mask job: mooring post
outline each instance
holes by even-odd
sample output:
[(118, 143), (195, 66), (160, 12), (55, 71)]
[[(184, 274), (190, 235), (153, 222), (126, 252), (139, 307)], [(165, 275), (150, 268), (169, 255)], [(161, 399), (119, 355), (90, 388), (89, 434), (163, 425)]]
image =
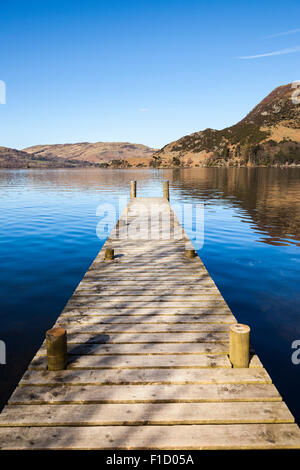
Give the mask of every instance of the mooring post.
[(163, 197), (167, 199), (169, 202), (169, 181), (163, 181)]
[(229, 358), (231, 363), (234, 368), (248, 368), (250, 359), (250, 327), (246, 325), (242, 324), (234, 324), (230, 326), (230, 351)]
[(188, 258), (193, 258), (196, 256), (196, 252), (195, 249), (185, 249), (185, 256)]
[(130, 197), (131, 199), (136, 198), (136, 181), (131, 181), (130, 184)]
[(46, 332), (46, 339), (47, 359), (48, 371), (54, 371), (61, 370), (65, 369), (67, 362), (67, 333), (65, 329), (58, 327), (54, 327)]
[(114, 249), (108, 248), (106, 248), (105, 251), (105, 260), (113, 260), (114, 258)]

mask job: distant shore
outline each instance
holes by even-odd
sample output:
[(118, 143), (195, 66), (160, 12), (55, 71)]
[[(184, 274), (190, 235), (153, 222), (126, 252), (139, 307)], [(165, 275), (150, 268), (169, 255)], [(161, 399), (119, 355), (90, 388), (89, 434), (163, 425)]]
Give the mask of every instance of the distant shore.
[(56, 165), (54, 164), (49, 165), (45, 164), (39, 164), (38, 162), (34, 162), (23, 166), (19, 165), (0, 165), (0, 169), (14, 170), (21, 169), (46, 169), (44, 170), (53, 169), (100, 169), (109, 170), (130, 169), (134, 170), (147, 169), (156, 169), (160, 170), (167, 169), (189, 169), (212, 168), (283, 168), (300, 168), (300, 164), (285, 164), (263, 165), (237, 165), (233, 164), (225, 165), (210, 165), (180, 166), (163, 166), (139, 165), (135, 166), (129, 165), (123, 165), (117, 166), (111, 165), (91, 164), (88, 162), (85, 164), (77, 164), (67, 163), (63, 165), (59, 164)]

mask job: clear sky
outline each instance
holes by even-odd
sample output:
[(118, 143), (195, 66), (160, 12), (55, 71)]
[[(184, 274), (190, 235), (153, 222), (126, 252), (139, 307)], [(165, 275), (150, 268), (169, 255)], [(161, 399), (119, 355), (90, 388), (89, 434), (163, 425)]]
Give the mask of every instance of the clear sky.
[(0, 46), (1, 50), (0, 77), (6, 84), (6, 104), (0, 104), (0, 145), (18, 148), (39, 144), (91, 141), (127, 141), (160, 147), (184, 135), (209, 127), (222, 128), (238, 121), (276, 86), (300, 79), (300, 0), (221, 1), (167, 0), (106, 0), (100, 1), (30, 0), (5, 2), (1, 0)]

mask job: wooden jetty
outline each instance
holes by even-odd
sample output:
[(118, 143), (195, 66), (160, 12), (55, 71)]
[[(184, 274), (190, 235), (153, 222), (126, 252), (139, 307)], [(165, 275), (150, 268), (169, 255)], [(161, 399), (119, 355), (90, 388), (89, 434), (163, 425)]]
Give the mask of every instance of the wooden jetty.
[[(198, 256), (193, 257), (189, 240), (185, 233), (179, 239), (178, 234), (182, 229), (168, 201), (168, 186), (164, 185), (164, 198), (136, 198), (136, 186), (132, 183), (130, 202), (110, 236), (80, 283), (54, 326), (67, 330), (68, 365), (65, 370), (53, 371), (47, 369), (47, 352), (45, 342), (40, 348), (0, 416), (0, 449), (265, 449), (300, 448), (300, 431), (292, 415), (256, 355), (252, 354), (248, 367), (233, 367), (229, 357), (229, 330), (237, 321)], [(159, 214), (171, 224), (159, 224)]]

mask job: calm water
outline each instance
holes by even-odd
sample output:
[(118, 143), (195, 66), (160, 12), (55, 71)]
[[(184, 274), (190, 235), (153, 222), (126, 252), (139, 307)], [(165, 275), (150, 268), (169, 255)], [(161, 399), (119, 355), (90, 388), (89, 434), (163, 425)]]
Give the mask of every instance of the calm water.
[(103, 244), (96, 236), (96, 226), (99, 220), (96, 214), (96, 207), (102, 202), (117, 204), (117, 196), (129, 194), (129, 180), (136, 179), (138, 183), (138, 195), (156, 196), (161, 194), (161, 180), (170, 179), (171, 203), (205, 203), (205, 243), (199, 254), (238, 320), (252, 327), (252, 343), (296, 419), (300, 424), (300, 405), (298, 400), (300, 385), (300, 365), (293, 365), (291, 343), (300, 337), (299, 305), (300, 261), (300, 169), (260, 169), (124, 170), (24, 170), (0, 172), (0, 258), (1, 262), (0, 281), (0, 339), (5, 341), (7, 346), (7, 365), (0, 365), (0, 408), (4, 405), (43, 340), (45, 331), (52, 326), (65, 304)]

